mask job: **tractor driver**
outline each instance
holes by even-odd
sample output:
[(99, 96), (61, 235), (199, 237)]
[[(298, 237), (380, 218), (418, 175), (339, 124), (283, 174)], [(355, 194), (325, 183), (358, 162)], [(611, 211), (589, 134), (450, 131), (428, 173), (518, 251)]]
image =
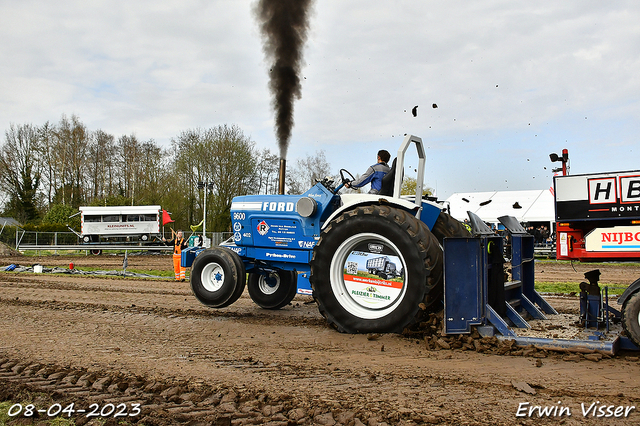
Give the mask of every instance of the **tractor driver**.
[(369, 167), (366, 171), (360, 178), (345, 185), (349, 188), (359, 188), (371, 182), (371, 187), (369, 191), (370, 194), (378, 194), (382, 187), (382, 179), (390, 170), (389, 164), (387, 164), (390, 159), (390, 153), (384, 149), (377, 152), (377, 163)]

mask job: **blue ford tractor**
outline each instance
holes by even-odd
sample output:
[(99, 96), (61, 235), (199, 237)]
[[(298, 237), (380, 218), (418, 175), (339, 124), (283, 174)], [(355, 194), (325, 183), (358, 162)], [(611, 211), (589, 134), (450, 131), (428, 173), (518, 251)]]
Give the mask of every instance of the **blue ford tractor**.
[[(398, 332), (420, 320), (425, 314), (442, 309), (443, 285), (443, 255), (442, 242), (445, 237), (470, 235), (464, 226), (443, 211), (442, 205), (422, 198), (425, 154), (421, 138), (409, 135), (404, 139), (390, 172), (385, 176), (380, 194), (339, 194), (344, 185), (355, 178), (345, 169), (340, 170), (341, 182), (326, 178), (301, 195), (257, 195), (234, 197), (231, 208), (233, 238), (217, 247), (197, 252), (187, 252), (182, 265), (191, 267), (191, 287), (196, 298), (205, 305), (216, 308), (223, 308), (235, 302), (247, 286), (250, 297), (256, 304), (265, 309), (278, 309), (288, 304), (297, 293), (313, 295), (322, 315), (339, 331), (349, 333)], [(417, 150), (419, 164), (415, 196), (400, 196), (405, 152), (412, 144)], [(403, 273), (382, 277), (368, 272), (367, 261), (385, 256)]]

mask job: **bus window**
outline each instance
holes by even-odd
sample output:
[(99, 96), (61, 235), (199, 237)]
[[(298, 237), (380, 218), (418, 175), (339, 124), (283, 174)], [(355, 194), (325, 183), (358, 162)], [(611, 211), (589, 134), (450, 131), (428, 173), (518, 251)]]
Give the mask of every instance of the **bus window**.
[(84, 218), (84, 222), (101, 222), (101, 216), (99, 215), (85, 215)]
[(104, 215), (102, 221), (105, 222), (119, 222), (119, 215)]
[(135, 222), (140, 221), (140, 215), (136, 214), (132, 215), (128, 215), (124, 216), (124, 221), (129, 222)]
[(144, 215), (141, 215), (143, 221), (153, 221), (153, 222), (157, 221), (157, 215), (146, 214), (142, 214)]

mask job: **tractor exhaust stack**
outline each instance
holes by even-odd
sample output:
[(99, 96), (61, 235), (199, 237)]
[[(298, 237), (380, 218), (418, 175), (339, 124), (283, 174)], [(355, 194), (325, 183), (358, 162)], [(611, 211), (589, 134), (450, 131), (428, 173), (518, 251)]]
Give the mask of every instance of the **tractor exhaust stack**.
[(286, 159), (282, 158), (280, 160), (279, 172), (278, 187), (278, 194), (283, 195), (285, 194), (285, 179), (286, 163)]

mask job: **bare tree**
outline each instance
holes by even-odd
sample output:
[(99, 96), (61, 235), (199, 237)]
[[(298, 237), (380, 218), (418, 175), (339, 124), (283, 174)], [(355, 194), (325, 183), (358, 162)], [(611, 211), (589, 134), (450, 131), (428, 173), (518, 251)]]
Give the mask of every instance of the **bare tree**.
[(85, 182), (86, 171), (88, 167), (87, 158), (87, 154), (89, 142), (89, 136), (86, 127), (76, 115), (72, 115), (70, 120), (64, 114), (57, 127), (56, 133), (57, 139), (55, 154), (56, 156), (56, 162), (61, 171), (62, 185), (62, 204), (68, 203), (75, 207), (79, 206), (84, 202)]
[(40, 162), (38, 157), (40, 150), (37, 128), (29, 124), (18, 126), (11, 124), (9, 128), (5, 133), (5, 142), (0, 152), (0, 184), (9, 195), (9, 205), (4, 211), (22, 222), (31, 222), (39, 217), (37, 202), (37, 192), (41, 178)]
[(260, 194), (277, 194), (278, 188), (279, 155), (273, 153), (268, 149), (266, 148), (256, 154), (255, 185), (255, 193)]
[(56, 139), (56, 129), (48, 120), (44, 125), (40, 126), (38, 130), (40, 153), (40, 157), (42, 161), (43, 184), (45, 188), (47, 204), (48, 206), (55, 202), (54, 197), (56, 192), (56, 188), (59, 186), (61, 181), (55, 161)]
[(327, 162), (324, 150), (316, 151), (314, 156), (307, 155), (305, 158), (297, 160), (294, 167), (289, 169), (286, 176), (286, 183), (288, 187), (287, 193), (292, 194), (301, 194), (306, 191), (318, 181), (328, 176), (332, 176), (330, 164)]
[(168, 169), (170, 173), (167, 186), (167, 206), (174, 214), (173, 218), (179, 223), (194, 224), (201, 220), (204, 206), (198, 204), (199, 199), (197, 186), (197, 182), (206, 181), (206, 174), (205, 170), (207, 163), (213, 160), (211, 155), (206, 152), (204, 146), (205, 130), (198, 128), (184, 131), (176, 138), (172, 139), (172, 155)]
[(140, 167), (138, 180), (141, 188), (137, 191), (139, 195), (137, 198), (141, 203), (148, 204), (160, 204), (163, 198), (165, 191), (162, 189), (167, 185), (168, 169), (168, 160), (166, 152), (152, 140), (148, 140), (140, 145), (139, 152), (141, 156), (140, 161)]
[[(181, 206), (177, 206), (188, 219), (190, 223), (198, 223), (203, 216), (204, 209), (207, 209), (207, 229), (214, 231), (228, 231), (230, 224), (229, 211), (233, 197), (250, 193), (256, 186), (255, 171), (257, 162), (254, 150), (254, 143), (236, 126), (221, 125), (213, 128), (205, 129), (195, 129), (182, 132), (172, 143), (174, 151), (174, 161), (172, 167), (172, 174), (175, 185), (180, 187), (183, 193), (181, 198), (183, 202)], [(211, 187), (206, 206), (202, 205), (204, 199), (203, 194), (197, 187), (197, 182), (209, 182)]]
[(90, 141), (87, 152), (88, 162), (91, 166), (88, 172), (88, 192), (91, 195), (85, 200), (89, 203), (96, 199), (116, 195), (111, 179), (113, 172), (114, 164), (112, 160), (116, 149), (114, 136), (100, 130), (91, 133)]
[(254, 153), (254, 147), (255, 143), (243, 134), (239, 127), (223, 125), (209, 130), (206, 141), (211, 144), (211, 152), (215, 153), (214, 159), (211, 163), (211, 175), (216, 192), (215, 197), (212, 197), (212, 204), (211, 208), (214, 228), (221, 231), (229, 231), (231, 226), (230, 215), (230, 208), (233, 197), (248, 194), (255, 183), (255, 173), (256, 159)]

